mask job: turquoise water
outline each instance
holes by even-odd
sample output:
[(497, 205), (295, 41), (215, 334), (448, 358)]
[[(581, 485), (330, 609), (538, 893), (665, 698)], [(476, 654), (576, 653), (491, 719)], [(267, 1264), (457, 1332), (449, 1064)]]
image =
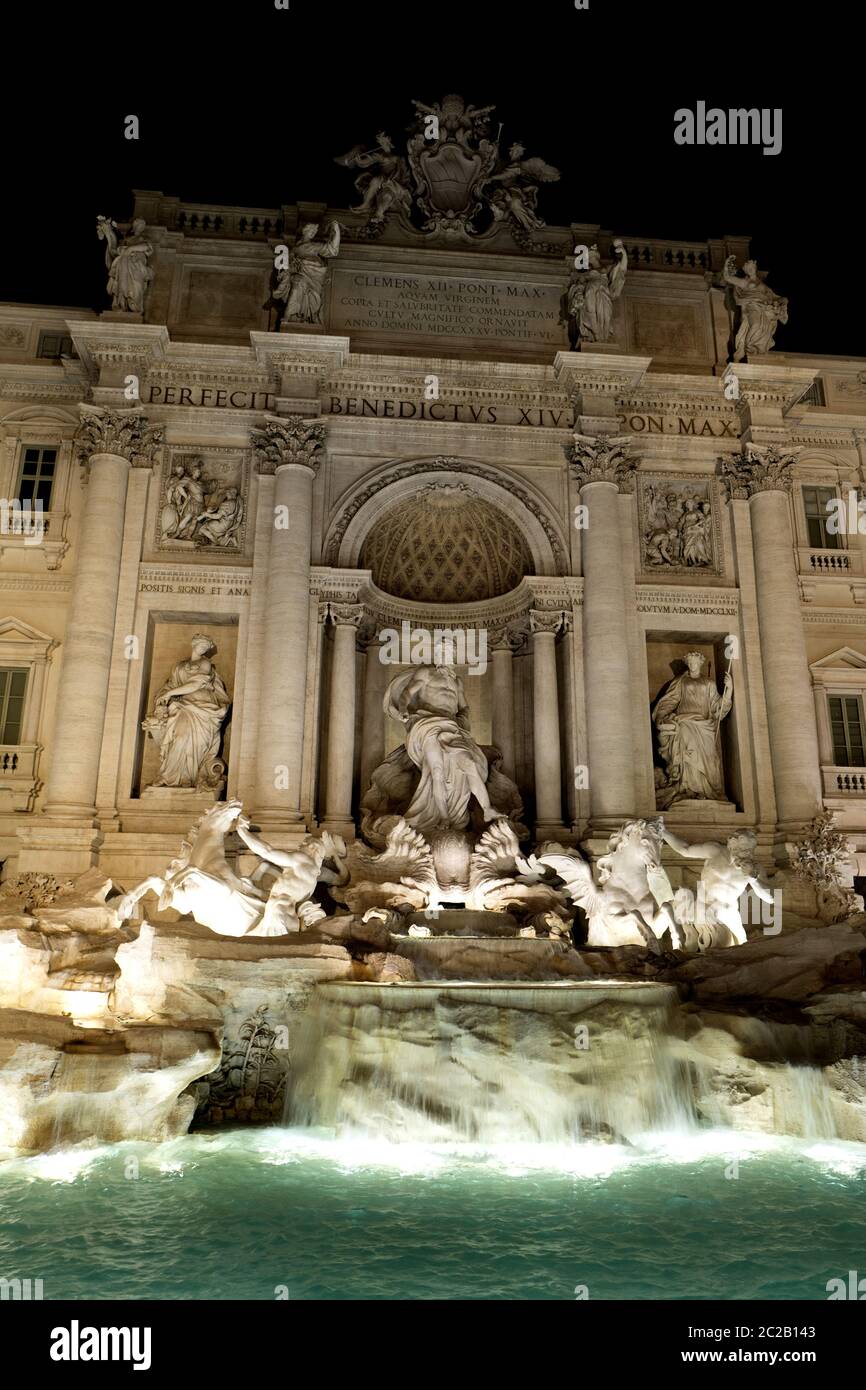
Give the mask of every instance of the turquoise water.
[(828, 1279), (866, 1268), (866, 1148), (850, 1144), (770, 1139), (718, 1131), (647, 1138), (637, 1147), (515, 1145), (489, 1150), (352, 1142), (306, 1131), (272, 1129), (192, 1136), (167, 1144), (77, 1148), (37, 1158), (0, 1162), (0, 1277), (43, 1278), (45, 1299), (274, 1299), (279, 1293), (292, 1299), (574, 1299), (576, 1285), (587, 1285), (590, 1299), (825, 1299)]

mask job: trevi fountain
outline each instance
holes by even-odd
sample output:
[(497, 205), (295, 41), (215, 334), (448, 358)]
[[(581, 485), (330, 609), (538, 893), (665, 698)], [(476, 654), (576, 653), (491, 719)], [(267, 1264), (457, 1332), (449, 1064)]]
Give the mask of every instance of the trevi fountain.
[(863, 359), (805, 357), (776, 346), (790, 313), (739, 235), (699, 243), (620, 235), (597, 224), (546, 225), (541, 211), (561, 171), (503, 131), (497, 108), (433, 95), (327, 165), (353, 206), (213, 207), (139, 189), (126, 223), (101, 214), (88, 234), (107, 292), (101, 309), (0, 304), (0, 463), (12, 519), (0, 542), (0, 1280), (44, 1278), (46, 1299), (818, 1299), (857, 1262), (866, 1167), (866, 641), (866, 540), (831, 527), (863, 486)]

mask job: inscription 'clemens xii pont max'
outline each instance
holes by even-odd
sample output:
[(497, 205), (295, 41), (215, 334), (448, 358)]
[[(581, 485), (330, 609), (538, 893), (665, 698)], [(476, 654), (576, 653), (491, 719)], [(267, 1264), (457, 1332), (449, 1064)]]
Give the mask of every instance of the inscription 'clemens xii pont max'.
[(414, 275), (387, 275), (336, 269), (331, 293), (329, 321), (332, 332), (373, 331), (409, 334), (539, 341), (560, 344), (564, 333), (560, 324), (562, 287), (556, 284)]

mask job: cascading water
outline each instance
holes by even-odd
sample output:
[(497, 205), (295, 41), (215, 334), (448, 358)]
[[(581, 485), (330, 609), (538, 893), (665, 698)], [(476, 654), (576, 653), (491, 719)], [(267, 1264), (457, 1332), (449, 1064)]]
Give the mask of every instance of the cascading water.
[(599, 1137), (627, 1140), (646, 1130), (686, 1128), (697, 1124), (687, 1066), (669, 1044), (669, 1016), (678, 996), (671, 986), (633, 981), (581, 982), (512, 985), (475, 983), (373, 984), (328, 984), (319, 986), (293, 1057), (294, 1082), (288, 1109), (289, 1123), (315, 1125), (392, 1140), (560, 1143)]
[(815, 1051), (815, 1036), (808, 1025), (777, 1024), (760, 1019), (685, 1011), (673, 986), (632, 980), (590, 980), (516, 984), (437, 980), (411, 984), (329, 983), (318, 987), (294, 1046), (286, 1122), (395, 1142), (570, 1143), (591, 1138), (630, 1142), (651, 1131), (693, 1131), (706, 1126), (810, 1138), (866, 1140), (866, 1122), (855, 1058), (829, 1066)]

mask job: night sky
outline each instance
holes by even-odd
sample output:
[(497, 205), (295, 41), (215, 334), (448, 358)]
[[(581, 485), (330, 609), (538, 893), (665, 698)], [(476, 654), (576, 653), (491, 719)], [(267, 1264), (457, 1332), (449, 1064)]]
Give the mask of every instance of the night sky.
[[(594, 222), (620, 235), (694, 239), (746, 233), (773, 290), (790, 297), (790, 324), (777, 333), (778, 350), (866, 356), (859, 230), (864, 181), (863, 76), (854, 70), (859, 42), (840, 0), (812, 7), (757, 4), (729, 8), (590, 0), (589, 11), (576, 12), (572, 0), (496, 5), (463, 3), (341, 4), (291, 0), (288, 12), (275, 10), (273, 0), (169, 5), (159, 0), (147, 6), (19, 8), (20, 32), (4, 54), (2, 108), (5, 208), (0, 235), (0, 300), (106, 308), (103, 247), (94, 234), (98, 212), (125, 221), (132, 209), (131, 188), (158, 189), (191, 201), (270, 207), (301, 200), (345, 207), (357, 201), (352, 172), (335, 165), (333, 158), (385, 128), (403, 148), (414, 96), (429, 103), (454, 90), (476, 105), (495, 103), (503, 149), (514, 139), (562, 171), (562, 182), (542, 188), (538, 208), (548, 223)], [(783, 149), (771, 158), (755, 147), (680, 147), (673, 140), (674, 110), (704, 100), (708, 106), (783, 108)], [(123, 139), (123, 117), (134, 112), (141, 121), (139, 142)], [(52, 51), (43, 59), (46, 30)]]

